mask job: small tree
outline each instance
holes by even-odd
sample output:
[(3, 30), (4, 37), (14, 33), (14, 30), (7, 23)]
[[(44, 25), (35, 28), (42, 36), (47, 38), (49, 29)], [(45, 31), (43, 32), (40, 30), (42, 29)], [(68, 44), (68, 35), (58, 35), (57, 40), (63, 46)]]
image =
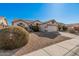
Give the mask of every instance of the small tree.
[(39, 27), (37, 26), (33, 26), (33, 31), (38, 32), (39, 31)]
[(65, 26), (63, 26), (63, 31), (67, 31), (67, 27)]
[(38, 23), (34, 26), (32, 26), (32, 30), (35, 32), (38, 32), (39, 30), (39, 24)]
[(61, 25), (58, 25), (58, 29), (60, 32), (61, 28)]

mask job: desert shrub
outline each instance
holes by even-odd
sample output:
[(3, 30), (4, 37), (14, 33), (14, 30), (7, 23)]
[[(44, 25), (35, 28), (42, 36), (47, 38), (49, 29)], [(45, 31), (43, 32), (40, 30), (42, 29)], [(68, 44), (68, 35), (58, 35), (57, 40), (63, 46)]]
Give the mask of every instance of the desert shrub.
[(21, 27), (18, 26), (16, 27), (11, 26), (11, 27), (6, 28), (1, 30), (0, 33), (0, 49), (14, 49), (19, 48), (23, 46), (27, 43), (29, 38), (29, 34), (26, 30)]
[(75, 33), (75, 30), (73, 29), (69, 29), (68, 32), (73, 33)]

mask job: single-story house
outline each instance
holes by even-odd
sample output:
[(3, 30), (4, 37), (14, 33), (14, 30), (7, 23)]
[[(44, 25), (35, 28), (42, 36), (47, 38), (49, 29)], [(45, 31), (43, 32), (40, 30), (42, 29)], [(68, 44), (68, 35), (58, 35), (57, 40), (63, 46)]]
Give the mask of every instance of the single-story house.
[(40, 27), (40, 31), (47, 32), (53, 32), (58, 31), (58, 26), (57, 25), (49, 24), (41, 24)]
[(29, 29), (29, 25), (32, 23), (30, 21), (26, 21), (21, 19), (15, 19), (12, 23), (13, 26), (20, 26), (26, 28), (28, 31)]
[(58, 25), (55, 21), (54, 23), (52, 19), (51, 21), (46, 22), (40, 25), (40, 31), (47, 32), (53, 32), (58, 31)]
[(38, 26), (42, 23), (38, 20), (34, 21), (28, 20), (16, 19), (12, 22), (13, 27), (14, 26), (21, 26), (27, 28), (27, 30), (32, 30), (30, 27), (30, 25), (34, 25), (32, 26), (38, 25)]

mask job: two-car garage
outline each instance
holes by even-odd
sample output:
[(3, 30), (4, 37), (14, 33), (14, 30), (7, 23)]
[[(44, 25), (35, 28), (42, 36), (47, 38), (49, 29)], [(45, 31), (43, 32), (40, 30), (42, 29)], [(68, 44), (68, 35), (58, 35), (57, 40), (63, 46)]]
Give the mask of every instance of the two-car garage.
[(55, 25), (53, 25), (43, 24), (41, 25), (40, 26), (40, 31), (47, 32), (54, 32), (58, 30), (58, 27)]

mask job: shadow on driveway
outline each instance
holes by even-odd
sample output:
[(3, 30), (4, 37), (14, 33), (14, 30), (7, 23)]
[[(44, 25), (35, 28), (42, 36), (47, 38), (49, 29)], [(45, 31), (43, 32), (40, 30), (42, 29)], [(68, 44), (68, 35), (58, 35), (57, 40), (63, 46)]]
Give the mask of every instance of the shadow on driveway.
[(46, 37), (52, 39), (56, 38), (59, 34), (60, 36), (60, 33), (58, 32), (34, 32), (34, 34), (38, 35), (40, 37)]

